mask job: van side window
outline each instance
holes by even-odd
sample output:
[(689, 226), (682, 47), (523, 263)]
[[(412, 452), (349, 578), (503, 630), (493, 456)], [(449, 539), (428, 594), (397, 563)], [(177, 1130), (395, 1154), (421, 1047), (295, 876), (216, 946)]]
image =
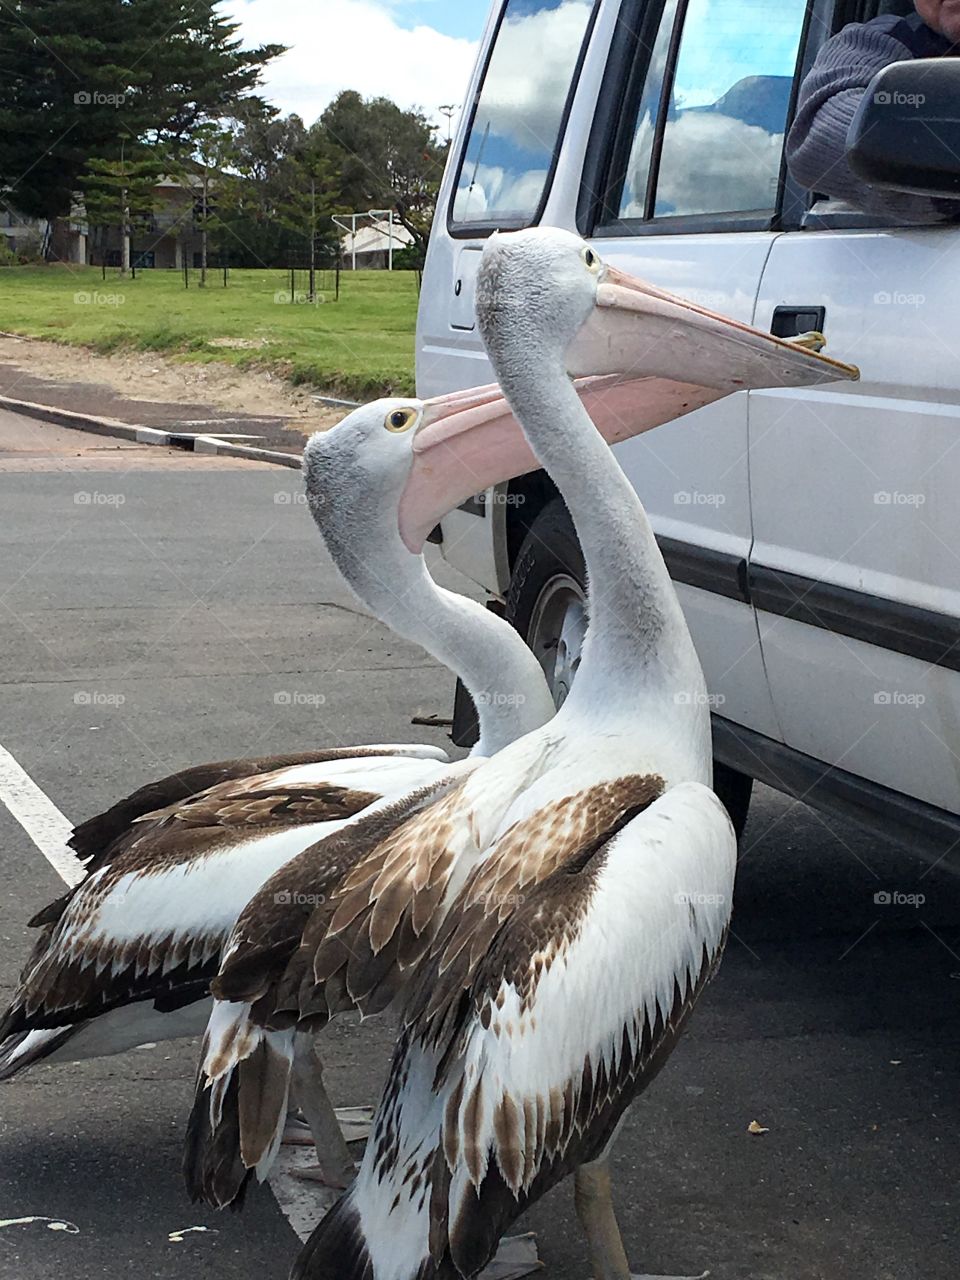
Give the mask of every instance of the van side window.
[(681, 31), (676, 31), (677, 4), (667, 0), (634, 127), (634, 140), (619, 199), (619, 219), (660, 219), (693, 215), (772, 211), (776, 207), (785, 133), (807, 4), (805, 0), (692, 0), (680, 10)]
[(620, 202), (620, 216), (626, 218), (645, 217), (645, 212), (651, 159), (656, 125), (678, 5), (678, 0), (666, 0), (656, 39), (654, 43), (644, 84)]
[(480, 90), (463, 155), (452, 207), (451, 224), (484, 224), (503, 227), (529, 224), (535, 219), (544, 194), (557, 146), (565, 108), (594, 6), (593, 0), (507, 0)]

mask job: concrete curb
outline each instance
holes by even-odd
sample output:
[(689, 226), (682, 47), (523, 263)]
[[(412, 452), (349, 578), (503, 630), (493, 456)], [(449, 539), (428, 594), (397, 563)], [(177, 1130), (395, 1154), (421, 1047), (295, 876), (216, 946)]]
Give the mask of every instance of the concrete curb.
[(100, 435), (118, 438), (138, 443), (178, 448), (205, 455), (218, 455), (244, 458), (297, 469), (301, 467), (301, 455), (231, 443), (220, 439), (213, 435), (187, 433), (134, 425), (109, 418), (83, 414), (68, 410), (0, 396), (0, 408), (56, 425)]
[(360, 406), (361, 402), (316, 394), (310, 397), (317, 403), (325, 407), (342, 408), (348, 408), (352, 409)]

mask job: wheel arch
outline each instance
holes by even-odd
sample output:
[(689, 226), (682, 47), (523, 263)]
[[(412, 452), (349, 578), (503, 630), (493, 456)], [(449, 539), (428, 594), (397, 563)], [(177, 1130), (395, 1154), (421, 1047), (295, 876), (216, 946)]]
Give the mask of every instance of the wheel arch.
[(557, 487), (544, 470), (540, 469), (510, 481), (507, 487), (506, 516), (505, 524), (506, 562), (511, 575), (515, 566), (520, 549), (530, 527), (540, 513), (549, 502), (560, 496)]

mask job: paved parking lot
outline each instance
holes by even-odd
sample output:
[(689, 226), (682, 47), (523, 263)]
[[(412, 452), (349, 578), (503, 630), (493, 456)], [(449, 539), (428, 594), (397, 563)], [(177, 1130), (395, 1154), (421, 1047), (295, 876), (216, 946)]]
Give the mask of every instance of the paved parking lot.
[[(955, 868), (938, 867), (762, 790), (745, 836), (732, 943), (722, 969), (670, 1066), (628, 1118), (615, 1159), (621, 1222), (634, 1270), (652, 1274), (758, 1280), (956, 1280), (958, 1252), (958, 1121), (960, 1117), (960, 885)], [(451, 682), (428, 658), (361, 614), (334, 576), (300, 500), (296, 472), (115, 444), (0, 415), (0, 741), (68, 819), (84, 818), (144, 781), (190, 761), (364, 740), (444, 740), (442, 731), (410, 727), (411, 716), (449, 711)], [(36, 1071), (0, 1089), (0, 1279), (139, 1277), (284, 1278), (297, 1239), (268, 1188), (253, 1196), (242, 1214), (198, 1213), (179, 1188), (179, 1140), (192, 1089), (194, 1047), (178, 1042), (104, 1060)], [(0, 994), (6, 999), (28, 947), (27, 915), (60, 891), (56, 873), (1, 804)], [(326, 1045), (331, 1090), (338, 1103), (373, 1101), (391, 1041), (388, 1025), (332, 1027)], [(587, 1280), (585, 1253), (573, 1222), (571, 1189), (561, 1186), (529, 1214), (551, 1280)], [(885, 905), (874, 896), (895, 890), (922, 899), (919, 905)]]

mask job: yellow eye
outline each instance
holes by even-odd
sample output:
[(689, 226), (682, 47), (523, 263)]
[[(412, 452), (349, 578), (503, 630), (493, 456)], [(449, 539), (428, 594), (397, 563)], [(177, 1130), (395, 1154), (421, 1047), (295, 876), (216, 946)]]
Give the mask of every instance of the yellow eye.
[(416, 409), (409, 407), (395, 409), (388, 414), (384, 421), (384, 427), (389, 431), (397, 433), (407, 430), (419, 416)]
[(581, 253), (582, 259), (589, 270), (593, 271), (598, 270), (601, 264), (599, 256), (589, 246), (585, 246)]

